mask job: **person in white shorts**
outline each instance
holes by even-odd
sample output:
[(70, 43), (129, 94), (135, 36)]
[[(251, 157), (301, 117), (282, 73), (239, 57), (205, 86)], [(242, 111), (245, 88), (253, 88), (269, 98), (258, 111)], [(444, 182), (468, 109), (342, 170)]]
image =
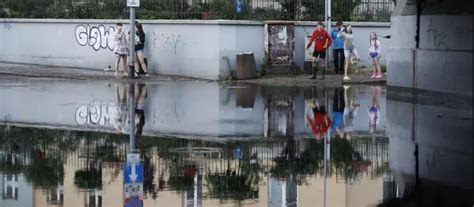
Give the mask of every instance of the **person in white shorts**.
[(350, 68), (350, 66), (353, 62), (361, 60), (359, 55), (358, 52), (353, 43), (354, 37), (352, 30), (352, 24), (351, 26), (350, 24), (345, 27), (342, 28), (338, 35), (338, 37), (342, 37), (344, 40), (344, 52), (345, 60), (344, 75), (343, 80), (347, 81), (351, 79), (349, 77), (348, 75), (348, 71)]

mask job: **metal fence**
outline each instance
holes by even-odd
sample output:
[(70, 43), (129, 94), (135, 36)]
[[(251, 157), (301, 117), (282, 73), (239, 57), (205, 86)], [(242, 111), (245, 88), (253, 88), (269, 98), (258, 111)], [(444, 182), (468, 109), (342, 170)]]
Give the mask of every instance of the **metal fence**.
[[(324, 20), (324, 14), (325, 0), (141, 0), (141, 5), (137, 12), (137, 17), (141, 19), (234, 19), (257, 20), (296, 20), (307, 21)], [(125, 4), (125, 0), (2, 0), (0, 3), (0, 18), (67, 18), (90, 19), (113, 19), (128, 18), (128, 10)], [(332, 0), (332, 21), (365, 21), (388, 22), (394, 6), (393, 0)]]

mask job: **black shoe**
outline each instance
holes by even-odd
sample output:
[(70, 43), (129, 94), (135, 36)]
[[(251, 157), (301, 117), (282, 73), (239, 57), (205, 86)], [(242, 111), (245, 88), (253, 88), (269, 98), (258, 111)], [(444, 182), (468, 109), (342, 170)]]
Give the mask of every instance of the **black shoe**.
[(316, 76), (312, 76), (308, 79), (316, 79)]

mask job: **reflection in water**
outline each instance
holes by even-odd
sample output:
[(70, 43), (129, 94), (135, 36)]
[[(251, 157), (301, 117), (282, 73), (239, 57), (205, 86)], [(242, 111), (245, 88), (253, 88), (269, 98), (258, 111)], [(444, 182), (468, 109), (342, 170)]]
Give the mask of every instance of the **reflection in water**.
[[(210, 202), (226, 203), (231, 201), (243, 204), (256, 202), (262, 204), (259, 200), (267, 197), (269, 202), (276, 205), (302, 205), (297, 203), (311, 197), (299, 198), (302, 188), (297, 186), (314, 185), (316, 175), (322, 176), (324, 147), (321, 141), (308, 139), (298, 140), (292, 139), (261, 141), (250, 141), (219, 143), (143, 136), (139, 147), (145, 166), (144, 197), (146, 202), (150, 200), (160, 200), (161, 196), (174, 197), (167, 193), (175, 191), (185, 205), (203, 205)], [(35, 137), (38, 144), (18, 146), (16, 152), (10, 155), (20, 159), (9, 168), (19, 169), (12, 174), (19, 176), (24, 175), (35, 188), (47, 189), (51, 192), (58, 192), (58, 183), (69, 198), (78, 193), (83, 197), (84, 206), (102, 206), (111, 199), (102, 197), (114, 192), (114, 186), (121, 185), (121, 170), (125, 157), (128, 142), (126, 138), (119, 135), (88, 132), (81, 132), (11, 127), (1, 127), (2, 135), (2, 153), (12, 152), (10, 146), (30, 140), (27, 135), (33, 131), (38, 134), (47, 135)], [(336, 178), (343, 185), (346, 179), (355, 185), (362, 176), (361, 172), (368, 172), (371, 162), (363, 160), (364, 156), (376, 156), (377, 164), (375, 171), (383, 171), (380, 167), (386, 166), (387, 158), (387, 142), (384, 138), (375, 140), (377, 149), (369, 149), (377, 155), (364, 151), (367, 146), (372, 146), (370, 139), (361, 139), (351, 143), (346, 140), (338, 139), (331, 146), (331, 161), (328, 165), (328, 177)], [(57, 174), (42, 177), (34, 176), (28, 172), (30, 165), (27, 160), (34, 159), (38, 156), (52, 164), (37, 166), (36, 174), (43, 174), (57, 172)], [(55, 156), (51, 149), (57, 149), (64, 142), (71, 144)], [(29, 150), (35, 151), (36, 146), (44, 146), (40, 150), (49, 149), (41, 153), (26, 155)], [(24, 139), (13, 139), (13, 134), (25, 134)], [(71, 176), (73, 171), (74, 182), (72, 186), (67, 176)], [(63, 142), (45, 142), (47, 140), (57, 140), (62, 138)], [(62, 201), (66, 207), (68, 202), (78, 201), (73, 199), (69, 201)], [(2, 166), (6, 166), (7, 160), (2, 158)], [(2, 169), (2, 173), (9, 174), (7, 169)], [(382, 176), (376, 172), (373, 177)], [(360, 167), (362, 163), (367, 163), (365, 167)], [(43, 198), (47, 200), (48, 196), (43, 194)], [(19, 167), (25, 162), (24, 168)]]
[[(378, 87), (303, 88), (271, 87), (248, 85), (231, 87), (200, 83), (162, 84), (131, 84), (117, 83), (93, 96), (92, 101), (87, 102), (88, 95), (78, 95), (87, 101), (66, 97), (59, 103), (43, 104), (48, 113), (41, 114), (42, 118), (35, 119), (37, 111), (24, 107), (32, 117), (24, 121), (19, 110), (10, 110), (16, 106), (7, 100), (0, 112), (2, 116), (8, 117), (0, 127), (0, 173), (2, 192), (1, 206), (123, 206), (123, 169), (127, 153), (137, 148), (144, 166), (143, 198), (145, 206), (227, 206), (372, 206), (383, 202), (388, 203), (410, 191), (410, 178), (419, 169), (421, 177), (424, 172), (441, 172), (430, 164), (430, 147), (422, 142), (433, 143), (430, 139), (424, 139), (421, 132), (417, 133), (417, 159), (426, 159), (428, 170), (413, 162), (412, 139), (405, 138), (407, 116), (396, 117), (393, 108), (388, 119), (392, 121), (390, 141), (385, 134), (385, 89)], [(465, 154), (459, 155), (450, 151), (443, 152), (445, 157), (460, 157), (464, 160), (451, 166), (462, 168), (472, 151), (465, 150)], [(95, 106), (97, 102), (102, 103), (94, 110), (81, 110), (80, 116), (89, 124), (79, 124), (76, 119), (66, 120), (85, 106)], [(367, 106), (367, 113), (358, 113), (362, 106)], [(429, 120), (416, 125), (421, 126), (435, 123)], [(397, 110), (404, 112), (403, 104), (397, 103)], [(0, 89), (0, 94), (17, 92)], [(452, 142), (451, 146), (462, 147), (462, 143)], [(56, 93), (48, 92), (38, 92), (42, 95)], [(129, 135), (137, 139), (130, 142)], [(54, 129), (42, 129), (44, 125)]]

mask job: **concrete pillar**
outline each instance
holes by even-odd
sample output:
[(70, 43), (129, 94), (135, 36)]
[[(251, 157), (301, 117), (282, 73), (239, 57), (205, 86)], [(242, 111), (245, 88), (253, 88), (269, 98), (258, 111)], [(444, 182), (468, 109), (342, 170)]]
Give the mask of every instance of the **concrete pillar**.
[[(388, 64), (388, 73), (387, 84), (391, 86), (398, 86), (412, 88), (454, 93), (472, 96), (472, 36), (473, 32), (472, 23), (472, 13), (473, 2), (458, 0), (449, 1), (427, 0), (398, 0), (391, 18), (391, 44), (387, 52)], [(418, 6), (417, 2), (424, 2)]]

